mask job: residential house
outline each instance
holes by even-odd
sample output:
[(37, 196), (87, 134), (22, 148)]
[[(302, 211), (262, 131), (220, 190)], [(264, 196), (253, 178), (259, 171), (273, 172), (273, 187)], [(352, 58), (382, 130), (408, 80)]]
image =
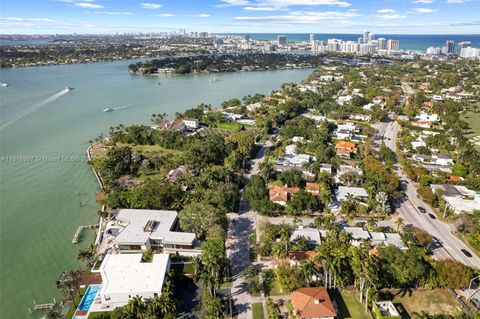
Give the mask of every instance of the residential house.
[(315, 228), (300, 228), (294, 230), (290, 238), (290, 241), (293, 242), (299, 238), (300, 237), (302, 237), (306, 239), (309, 246), (309, 247), (313, 249), (315, 247), (320, 245), (321, 243), (321, 234), (319, 230)]
[(199, 120), (195, 118), (183, 118), (182, 121), (186, 127), (187, 129), (192, 131), (196, 130), (200, 127)]
[(344, 227), (343, 230), (350, 234), (352, 239), (350, 243), (354, 246), (359, 246), (362, 241), (370, 240), (372, 246), (376, 247), (381, 244), (388, 245), (393, 245), (401, 249), (408, 249), (401, 238), (400, 234), (396, 233), (372, 232), (367, 231), (360, 227)]
[(272, 202), (285, 206), (288, 201), (292, 198), (294, 194), (300, 191), (300, 188), (296, 187), (292, 187), (280, 186), (273, 185), (269, 187), (269, 198)]
[(337, 202), (341, 204), (343, 202), (347, 199), (349, 195), (353, 196), (353, 198), (361, 200), (367, 199), (368, 195), (365, 189), (361, 187), (360, 187), (359, 187), (338, 186), (338, 187), (335, 191), (336, 199), (337, 197)]
[(420, 122), (437, 122), (439, 121), (438, 114), (429, 114), (425, 112), (423, 112), (415, 118)]
[[(337, 183), (340, 183), (340, 177), (345, 174), (350, 173), (354, 173), (360, 176), (364, 175), (363, 174), (362, 168), (350, 165), (341, 164), (337, 171), (337, 173), (335, 179)], [(349, 184), (351, 183), (346, 183)]]
[(319, 163), (320, 173), (323, 172), (325, 172), (329, 174), (330, 176), (332, 173), (332, 165), (330, 164), (321, 163), (320, 165)]
[(432, 126), (432, 122), (428, 121), (419, 121), (417, 122), (413, 122), (412, 125), (413, 126), (424, 128), (431, 128)]
[(313, 318), (318, 319), (335, 319), (337, 315), (335, 308), (326, 289), (322, 287), (309, 287), (298, 289), (291, 293), (291, 298), (295, 316), (299, 319)]
[(287, 258), (291, 266), (299, 266), (304, 260), (308, 260), (314, 262), (316, 262), (315, 258), (318, 254), (314, 251), (290, 251), (288, 252), (288, 256)]
[(411, 141), (412, 149), (416, 149), (415, 150), (419, 147), (426, 147), (426, 143), (421, 139), (418, 139), (416, 140), (412, 142)]
[(200, 254), (199, 250), (195, 249), (197, 243), (195, 234), (193, 233), (176, 231), (178, 219), (177, 221), (177, 211), (137, 209), (121, 209), (116, 216), (115, 222), (106, 232), (107, 234), (112, 233), (118, 233), (114, 238), (115, 248), (122, 252), (136, 252), (161, 249), (165, 252), (171, 252), (183, 255), (191, 255), (195, 256)]
[(455, 214), (466, 213), (470, 213), (476, 210), (480, 207), (480, 195), (474, 191), (469, 189), (464, 186), (444, 184), (432, 184), (431, 187), (432, 191), (435, 192), (440, 191), (441, 194), (446, 203), (446, 207), (452, 209)]
[(156, 297), (161, 295), (163, 285), (167, 278), (167, 273), (170, 266), (170, 259), (169, 254), (154, 254), (151, 262), (142, 262), (142, 254), (106, 254), (100, 267), (100, 271), (102, 282), (97, 296), (93, 302), (90, 311), (111, 311), (118, 307), (126, 305), (133, 297), (138, 296), (144, 300)]
[(261, 107), (262, 106), (261, 102), (256, 102), (258, 103), (253, 103), (246, 106), (246, 109), (250, 112), (251, 112)]
[(438, 153), (436, 154), (432, 154), (431, 159), (432, 163), (443, 166), (453, 165), (454, 163), (453, 159), (446, 155), (445, 155)]
[(336, 100), (337, 104), (341, 106), (342, 106), (347, 103), (348, 103), (352, 100), (353, 96), (351, 95), (346, 95), (344, 96), (339, 96)]
[(162, 121), (158, 124), (154, 125), (151, 126), (152, 129), (159, 130), (164, 130), (177, 131), (183, 133), (187, 131), (187, 128), (185, 124), (180, 120), (177, 120), (173, 121)]
[(352, 155), (353, 154), (357, 153), (358, 150), (355, 144), (351, 142), (347, 141), (338, 141), (335, 147), (336, 149), (336, 155), (343, 158), (350, 159)]
[(316, 183), (307, 182), (306, 184), (306, 188), (305, 188), (307, 192), (315, 196), (319, 196), (320, 194), (320, 184)]

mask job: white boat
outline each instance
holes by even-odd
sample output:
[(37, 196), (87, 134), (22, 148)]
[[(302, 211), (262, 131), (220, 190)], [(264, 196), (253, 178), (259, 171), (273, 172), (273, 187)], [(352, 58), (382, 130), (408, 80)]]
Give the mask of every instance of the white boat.
[(111, 112), (115, 110), (111, 107), (109, 106), (107, 107), (102, 111), (107, 112)]
[(217, 78), (213, 78), (208, 81), (210, 82), (217, 82), (221, 81)]
[(73, 87), (72, 87), (68, 85), (65, 87), (65, 90), (69, 91), (73, 90)]
[(8, 87), (9, 85), (9, 84), (5, 82), (1, 82), (0, 85), (2, 87)]

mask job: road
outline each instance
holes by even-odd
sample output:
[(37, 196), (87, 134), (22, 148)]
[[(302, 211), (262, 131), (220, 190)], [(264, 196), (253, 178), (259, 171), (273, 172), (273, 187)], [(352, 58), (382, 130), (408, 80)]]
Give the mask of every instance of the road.
[[(399, 202), (397, 210), (400, 216), (406, 223), (423, 229), (436, 238), (441, 243), (441, 247), (434, 250), (434, 256), (439, 259), (451, 258), (470, 266), (480, 268), (480, 259), (472, 253), (473, 257), (468, 257), (463, 254), (461, 249), (470, 250), (463, 242), (452, 233), (454, 226), (437, 219), (432, 219), (429, 215), (436, 216), (432, 208), (417, 196), (415, 183), (406, 176), (399, 164), (395, 164), (395, 169), (399, 177), (406, 182), (401, 183), (407, 197)], [(396, 145), (397, 135), (401, 128), (399, 124), (393, 120), (393, 116), (390, 114), (388, 120), (373, 126), (379, 131), (378, 134), (388, 147), (394, 151), (396, 150)], [(424, 207), (427, 213), (421, 213), (418, 207)]]
[[(234, 213), (228, 214), (229, 224), (227, 238), (227, 247), (226, 251), (231, 265), (231, 276), (233, 280), (231, 291), (231, 295), (238, 319), (251, 319), (253, 316), (251, 307), (252, 303), (252, 298), (248, 291), (243, 275), (243, 271), (251, 265), (249, 247), (250, 249), (250, 237), (255, 223), (256, 215), (245, 201), (242, 201), (237, 214)], [(253, 175), (259, 173), (259, 165), (268, 149), (273, 145), (270, 139), (264, 144), (260, 144), (260, 148), (255, 158), (251, 160), (251, 166), (250, 173), (246, 176), (249, 178)]]

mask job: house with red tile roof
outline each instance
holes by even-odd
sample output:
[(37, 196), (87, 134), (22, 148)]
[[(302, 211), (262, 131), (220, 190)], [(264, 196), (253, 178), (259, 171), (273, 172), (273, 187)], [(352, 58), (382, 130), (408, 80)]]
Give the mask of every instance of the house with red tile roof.
[(296, 317), (300, 319), (310, 318), (323, 319), (335, 319), (337, 315), (335, 308), (326, 289), (321, 287), (308, 287), (306, 288), (301, 288), (292, 292), (291, 299)]
[(351, 155), (356, 153), (358, 150), (355, 144), (351, 142), (347, 141), (339, 141), (336, 145), (335, 147), (336, 151), (336, 155), (347, 159), (351, 158)]
[(284, 206), (291, 199), (294, 194), (300, 191), (300, 188), (296, 187), (292, 187), (280, 186), (273, 185), (269, 187), (269, 195), (270, 201)]
[(307, 192), (315, 196), (319, 196), (320, 194), (320, 184), (316, 183), (307, 182), (306, 184), (306, 188), (305, 188)]

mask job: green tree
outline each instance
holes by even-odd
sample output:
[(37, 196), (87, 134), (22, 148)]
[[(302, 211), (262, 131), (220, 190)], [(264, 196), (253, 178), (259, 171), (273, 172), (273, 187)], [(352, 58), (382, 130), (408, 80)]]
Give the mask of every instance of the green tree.
[(460, 288), (464, 288), (468, 286), (470, 282), (470, 280), (474, 277), (474, 273), (473, 269), (455, 260), (451, 259), (443, 259), (436, 262), (435, 267), (442, 282), (445, 287), (456, 289)]
[(178, 216), (180, 225), (183, 230), (189, 232), (194, 232), (198, 238), (204, 238), (207, 233), (210, 229), (216, 225), (221, 225), (225, 230), (227, 222), (225, 214), (220, 211), (220, 210), (209, 204), (203, 203), (192, 202), (186, 206), (179, 212)]

